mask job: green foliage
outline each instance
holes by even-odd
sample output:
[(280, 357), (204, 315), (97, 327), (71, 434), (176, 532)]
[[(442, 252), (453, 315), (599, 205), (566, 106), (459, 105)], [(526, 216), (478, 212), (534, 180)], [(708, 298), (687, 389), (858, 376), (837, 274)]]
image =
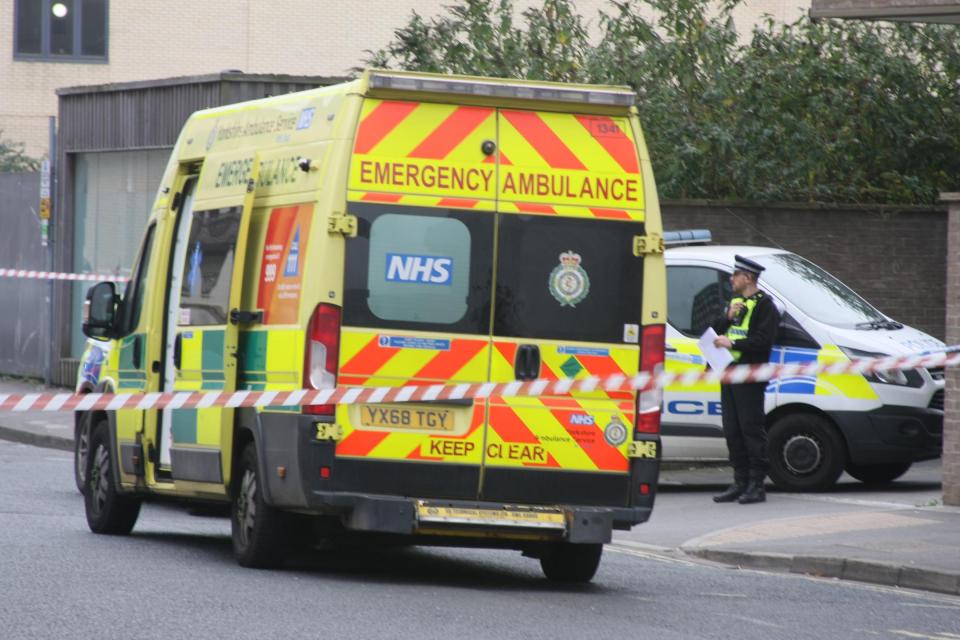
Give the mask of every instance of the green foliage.
[(40, 167), (39, 161), (24, 154), (22, 143), (16, 143), (2, 138), (2, 130), (0, 130), (0, 173), (6, 172), (37, 171)]
[(591, 41), (587, 22), (577, 14), (572, 0), (546, 0), (541, 8), (524, 11), (517, 25), (512, 0), (463, 0), (429, 22), (415, 13), (386, 49), (369, 54), (368, 65), (425, 71), (561, 81), (627, 84), (635, 92), (662, 197), (781, 201), (815, 201), (865, 203), (934, 203), (941, 191), (955, 191), (960, 170), (960, 28), (953, 26), (798, 20), (789, 26), (768, 21), (754, 28), (747, 42), (738, 39), (731, 12), (740, 0), (725, 0), (718, 5), (707, 0), (620, 0), (596, 16), (599, 38)]

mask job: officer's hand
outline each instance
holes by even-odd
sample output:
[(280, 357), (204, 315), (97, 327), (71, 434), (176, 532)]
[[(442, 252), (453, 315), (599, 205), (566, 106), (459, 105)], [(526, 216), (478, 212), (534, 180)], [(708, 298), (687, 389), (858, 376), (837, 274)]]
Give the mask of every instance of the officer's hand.
[(727, 316), (728, 320), (732, 321), (744, 306), (743, 302), (736, 302), (731, 305), (728, 311)]
[(732, 341), (728, 337), (724, 336), (719, 336), (714, 339), (714, 346), (719, 347), (728, 348), (732, 348)]

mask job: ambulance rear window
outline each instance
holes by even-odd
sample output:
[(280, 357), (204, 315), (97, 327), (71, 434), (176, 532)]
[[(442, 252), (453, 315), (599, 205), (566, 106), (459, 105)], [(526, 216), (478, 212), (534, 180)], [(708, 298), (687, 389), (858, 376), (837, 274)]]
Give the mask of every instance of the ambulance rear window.
[(485, 214), (397, 206), (353, 205), (350, 211), (359, 218), (359, 237), (347, 240), (347, 269), (344, 313), (346, 325), (469, 333), (488, 333), (493, 217)]
[(641, 313), (642, 275), (643, 259), (633, 256), (633, 236), (643, 233), (643, 226), (636, 223), (577, 218), (555, 218), (543, 216), (501, 215), (500, 219), (496, 300), (494, 332), (495, 336), (611, 343), (635, 342)]

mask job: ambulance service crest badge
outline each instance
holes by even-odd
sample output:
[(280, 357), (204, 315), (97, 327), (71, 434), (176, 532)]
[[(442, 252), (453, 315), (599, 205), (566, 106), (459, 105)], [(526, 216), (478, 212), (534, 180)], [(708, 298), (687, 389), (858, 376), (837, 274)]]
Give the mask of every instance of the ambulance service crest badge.
[(580, 255), (571, 251), (567, 251), (559, 255), (560, 264), (552, 270), (548, 280), (548, 285), (551, 295), (563, 306), (574, 307), (586, 298), (590, 289), (590, 283), (588, 275), (581, 265), (582, 259)]

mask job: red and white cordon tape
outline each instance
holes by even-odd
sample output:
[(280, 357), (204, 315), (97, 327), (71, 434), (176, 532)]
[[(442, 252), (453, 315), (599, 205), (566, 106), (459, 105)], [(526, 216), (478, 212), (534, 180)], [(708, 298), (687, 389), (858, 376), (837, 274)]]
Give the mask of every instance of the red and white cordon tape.
[(49, 280), (86, 281), (104, 281), (125, 282), (130, 279), (124, 276), (108, 274), (69, 273), (15, 269), (0, 268), (0, 277)]
[(328, 390), (187, 392), (116, 394), (112, 393), (66, 394), (0, 394), (0, 411), (62, 411), (174, 409), (226, 408), (339, 404), (367, 404), (476, 399), (491, 397), (566, 395), (576, 392), (609, 391), (643, 391), (670, 386), (690, 386), (703, 383), (726, 383), (730, 384), (767, 381), (779, 377), (795, 376), (857, 374), (927, 367), (960, 366), (960, 345), (937, 353), (824, 363), (739, 365), (720, 371), (689, 371), (681, 373), (661, 372), (657, 374), (641, 373), (629, 377), (621, 374), (575, 379), (517, 381), (506, 383), (472, 383), (392, 387), (338, 387)]

